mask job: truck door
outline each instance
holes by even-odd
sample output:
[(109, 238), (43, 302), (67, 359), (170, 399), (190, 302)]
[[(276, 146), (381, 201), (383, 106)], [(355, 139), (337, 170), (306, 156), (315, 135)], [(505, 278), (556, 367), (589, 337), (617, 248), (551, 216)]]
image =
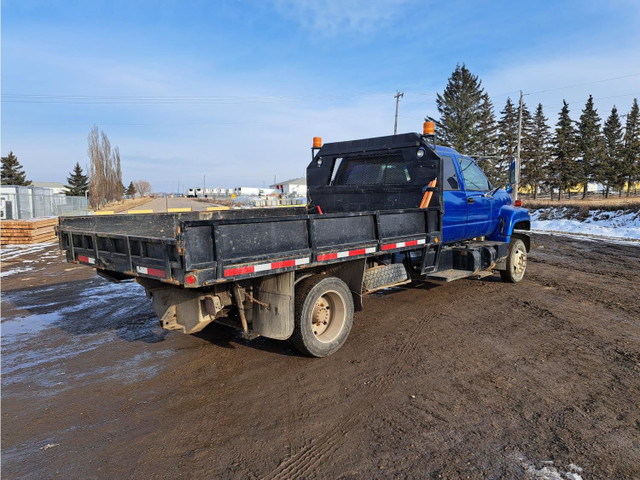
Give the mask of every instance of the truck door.
[(485, 195), (491, 188), (487, 178), (479, 167), (469, 157), (459, 157), (459, 163), (463, 178), (466, 196), (467, 210), (467, 222), (465, 232), (465, 239), (488, 235), (494, 231), (493, 209), (494, 197)]
[(465, 239), (465, 231), (467, 220), (467, 199), (466, 194), (461, 188), (456, 168), (452, 157), (447, 155), (440, 155), (443, 163), (443, 187), (444, 207), (445, 211), (443, 219), (443, 243), (449, 243), (459, 241)]

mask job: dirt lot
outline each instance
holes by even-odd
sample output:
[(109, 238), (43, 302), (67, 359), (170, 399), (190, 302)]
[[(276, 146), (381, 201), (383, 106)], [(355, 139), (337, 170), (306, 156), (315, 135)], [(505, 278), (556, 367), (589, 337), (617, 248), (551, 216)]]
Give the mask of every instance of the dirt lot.
[(300, 357), (286, 343), (262, 339), (246, 342), (228, 328), (216, 324), (197, 337), (159, 330), (149, 303), (138, 285), (112, 285), (94, 276), (90, 268), (63, 263), (54, 246), (4, 250), (2, 288), (2, 472), (4, 478), (243, 478), (484, 478), (613, 479), (640, 478), (640, 247), (537, 235), (524, 282), (510, 286), (494, 278), (441, 285), (425, 283), (368, 298), (347, 343), (336, 355), (322, 360)]

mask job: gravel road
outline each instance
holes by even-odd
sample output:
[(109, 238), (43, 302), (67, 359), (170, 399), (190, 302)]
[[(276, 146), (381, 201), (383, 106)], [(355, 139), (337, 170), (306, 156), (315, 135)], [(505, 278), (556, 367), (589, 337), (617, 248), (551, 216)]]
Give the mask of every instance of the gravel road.
[(95, 276), (90, 268), (64, 263), (54, 244), (2, 249), (2, 468), (3, 478), (60, 479), (289, 478), (409, 478), (640, 479), (640, 247), (536, 234), (525, 281), (515, 285), (501, 283), (498, 276), (443, 285), (425, 282), (366, 297), (364, 311), (357, 313), (350, 338), (338, 353), (324, 360), (301, 357), (285, 343), (259, 338), (248, 343), (228, 327), (214, 324), (196, 337), (161, 330), (141, 287), (134, 284), (111, 284)]

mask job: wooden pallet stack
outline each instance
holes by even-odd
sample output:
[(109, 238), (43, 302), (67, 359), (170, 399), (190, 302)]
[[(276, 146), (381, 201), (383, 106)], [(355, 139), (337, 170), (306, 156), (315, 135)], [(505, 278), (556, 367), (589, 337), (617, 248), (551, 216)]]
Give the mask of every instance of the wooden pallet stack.
[(0, 245), (19, 244), (31, 244), (51, 241), (56, 239), (54, 228), (58, 223), (57, 217), (53, 218), (28, 219), (14, 220), (3, 220), (0, 224)]

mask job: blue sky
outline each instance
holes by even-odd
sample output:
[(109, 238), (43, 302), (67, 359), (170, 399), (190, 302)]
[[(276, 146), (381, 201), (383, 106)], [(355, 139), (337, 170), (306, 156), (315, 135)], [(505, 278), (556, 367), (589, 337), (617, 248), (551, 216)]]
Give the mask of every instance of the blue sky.
[(63, 1), (3, 0), (2, 5), (2, 155), (13, 149), (32, 181), (63, 181), (77, 160), (87, 166), (86, 137), (96, 123), (121, 150), (124, 182), (147, 178), (156, 191), (176, 191), (179, 182), (185, 187), (201, 185), (205, 175), (207, 186), (260, 186), (304, 174), (313, 135), (331, 141), (392, 134), (396, 91), (406, 91), (400, 106), (399, 131), (419, 131), (425, 115), (436, 116), (435, 94), (442, 91), (457, 63), (465, 63), (483, 82), (499, 114), (508, 95), (515, 99), (520, 89), (530, 94), (524, 98), (531, 109), (540, 101), (553, 124), (564, 98), (568, 101), (575, 119), (591, 93), (601, 116), (606, 118), (613, 104), (626, 114), (634, 97), (640, 97), (640, 2), (630, 0), (545, 2), (369, 0), (261, 1)]

